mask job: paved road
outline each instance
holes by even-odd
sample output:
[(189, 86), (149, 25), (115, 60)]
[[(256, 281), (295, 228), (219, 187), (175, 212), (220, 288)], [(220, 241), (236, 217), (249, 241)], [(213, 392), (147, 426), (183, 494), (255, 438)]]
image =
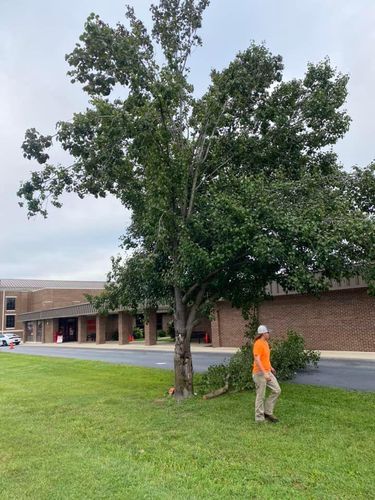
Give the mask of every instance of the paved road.
[[(169, 369), (173, 369), (173, 352), (117, 350), (113, 349), (95, 349), (52, 347), (17, 346), (15, 350), (11, 351), (7, 348), (0, 348), (0, 352), (10, 352), (16, 354), (29, 354), (56, 357), (76, 358), (86, 360), (96, 360), (110, 363), (123, 364)], [(375, 392), (375, 362), (371, 361), (328, 359), (322, 359), (318, 368), (312, 368), (298, 374), (294, 381), (295, 383), (334, 387), (356, 390)], [(199, 372), (205, 371), (210, 365), (220, 363), (231, 355), (221, 353), (193, 353), (194, 371)]]
[(298, 374), (294, 380), (296, 383), (343, 388), (348, 389), (375, 392), (375, 361), (339, 359), (322, 359), (319, 363), (318, 368), (311, 368)]
[[(107, 349), (97, 349), (91, 348), (87, 349), (81, 348), (46, 347), (28, 346), (21, 345), (12, 350), (8, 348), (0, 348), (0, 352), (9, 352), (17, 354), (28, 354), (55, 357), (76, 358), (84, 360), (94, 360), (117, 364), (122, 364), (169, 369), (173, 369), (173, 352), (147, 351), (142, 351)], [(193, 353), (193, 363), (195, 372), (202, 372), (207, 370), (209, 365), (221, 363), (231, 355), (220, 353)]]

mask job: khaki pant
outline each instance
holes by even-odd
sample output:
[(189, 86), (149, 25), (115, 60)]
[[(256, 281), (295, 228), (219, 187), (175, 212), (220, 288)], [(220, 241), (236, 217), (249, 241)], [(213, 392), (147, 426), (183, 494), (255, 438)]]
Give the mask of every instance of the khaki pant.
[[(255, 421), (265, 421), (264, 413), (271, 415), (273, 415), (274, 407), (279, 396), (281, 392), (280, 387), (276, 378), (272, 373), (269, 374), (271, 379), (270, 381), (267, 381), (263, 373), (253, 373), (253, 378), (255, 385), (256, 390), (255, 409)], [(266, 387), (271, 388), (271, 393), (265, 401)]]

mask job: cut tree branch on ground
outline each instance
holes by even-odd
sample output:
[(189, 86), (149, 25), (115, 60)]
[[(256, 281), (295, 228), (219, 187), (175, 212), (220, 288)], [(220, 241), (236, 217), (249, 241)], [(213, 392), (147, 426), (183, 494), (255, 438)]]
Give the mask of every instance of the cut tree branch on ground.
[(214, 398), (228, 392), (229, 388), (229, 375), (227, 375), (225, 384), (223, 387), (206, 394), (203, 397), (205, 400)]

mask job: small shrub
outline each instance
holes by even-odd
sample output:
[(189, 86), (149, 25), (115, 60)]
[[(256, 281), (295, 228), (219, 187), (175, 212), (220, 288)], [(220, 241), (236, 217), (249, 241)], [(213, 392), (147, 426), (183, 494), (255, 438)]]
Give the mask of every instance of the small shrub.
[(306, 368), (309, 364), (317, 366), (320, 356), (320, 352), (309, 350), (305, 350), (304, 340), (303, 337), (294, 331), (290, 330), (287, 334), (287, 338), (284, 340), (276, 340), (271, 343), (271, 362), (277, 373), (277, 378), (281, 380), (287, 380), (293, 378), (297, 372)]
[(167, 333), (163, 330), (158, 330), (157, 332), (157, 336), (158, 338), (162, 338), (167, 336)]
[[(207, 393), (223, 387), (228, 379), (229, 383), (229, 390), (238, 391), (253, 389), (254, 385), (252, 377), (252, 367), (253, 363), (252, 344), (243, 347), (228, 360), (220, 364), (210, 366), (207, 371), (201, 377), (197, 388), (200, 393)], [(303, 370), (310, 364), (317, 366), (320, 356), (320, 352), (309, 350), (305, 350), (303, 337), (294, 331), (288, 331), (286, 339), (271, 341), (271, 362), (276, 371), (277, 380), (285, 380), (293, 378), (297, 371)]]
[(252, 352), (249, 346), (243, 347), (228, 360), (220, 364), (210, 366), (206, 372), (202, 374), (198, 388), (199, 393), (207, 393), (223, 387), (228, 379), (229, 386), (229, 390), (236, 391), (248, 390), (254, 387), (251, 371), (252, 361)]
[(133, 331), (133, 335), (134, 339), (143, 339), (144, 337), (144, 333), (142, 329), (140, 328), (134, 328)]

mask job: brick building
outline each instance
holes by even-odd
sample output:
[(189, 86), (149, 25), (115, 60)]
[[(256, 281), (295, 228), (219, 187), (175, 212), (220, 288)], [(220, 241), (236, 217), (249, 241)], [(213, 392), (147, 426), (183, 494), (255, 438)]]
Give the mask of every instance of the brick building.
[(42, 311), (74, 305), (82, 304), (87, 302), (86, 294), (96, 295), (102, 291), (104, 287), (104, 282), (82, 281), (36, 280), (21, 279), (0, 279), (0, 328), (2, 333), (16, 333), (22, 336), (27, 332), (30, 338), (25, 338), (25, 340), (41, 341), (42, 337), (42, 324), (39, 322), (32, 331), (27, 331), (25, 327), (25, 322), (21, 319), (21, 315), (28, 312), (37, 311)]
[[(106, 317), (100, 316), (86, 300), (85, 294), (96, 295), (104, 289), (104, 282), (88, 282), (29, 280), (0, 280), (1, 304), (1, 330), (5, 332), (18, 332), (26, 342), (53, 342), (58, 331), (63, 335), (64, 342), (72, 341), (82, 343), (94, 341), (98, 344), (113, 342), (120, 344), (126, 344), (142, 314), (142, 310), (136, 318), (126, 311), (114, 311)], [(274, 337), (282, 337), (288, 329), (293, 329), (304, 335), (307, 348), (326, 350), (375, 351), (375, 298), (368, 295), (366, 284), (359, 278), (332, 283), (330, 291), (322, 294), (319, 298), (291, 293), (286, 294), (275, 282), (269, 288), (270, 298), (261, 305), (259, 311), (259, 321), (272, 327)], [(240, 312), (225, 301), (219, 301), (213, 319), (204, 321), (194, 329), (197, 333), (206, 335), (210, 338), (213, 347), (237, 347), (242, 345), (247, 324)], [(172, 319), (167, 307), (161, 307), (156, 311), (149, 311), (149, 322), (144, 325), (145, 343), (151, 345), (157, 343), (157, 330), (167, 330), (167, 325)]]
[[(272, 330), (272, 338), (282, 338), (289, 329), (296, 331), (304, 336), (306, 348), (322, 350), (359, 351), (375, 352), (375, 297), (368, 296), (366, 284), (359, 278), (351, 279), (333, 283), (330, 290), (317, 297), (292, 293), (286, 294), (275, 282), (271, 285), (269, 291), (272, 297), (261, 304), (259, 310), (259, 321), (269, 326)], [(231, 307), (228, 302), (219, 302), (216, 311), (215, 320), (212, 324), (212, 345), (217, 346), (237, 346), (242, 344), (246, 323), (240, 311)]]

